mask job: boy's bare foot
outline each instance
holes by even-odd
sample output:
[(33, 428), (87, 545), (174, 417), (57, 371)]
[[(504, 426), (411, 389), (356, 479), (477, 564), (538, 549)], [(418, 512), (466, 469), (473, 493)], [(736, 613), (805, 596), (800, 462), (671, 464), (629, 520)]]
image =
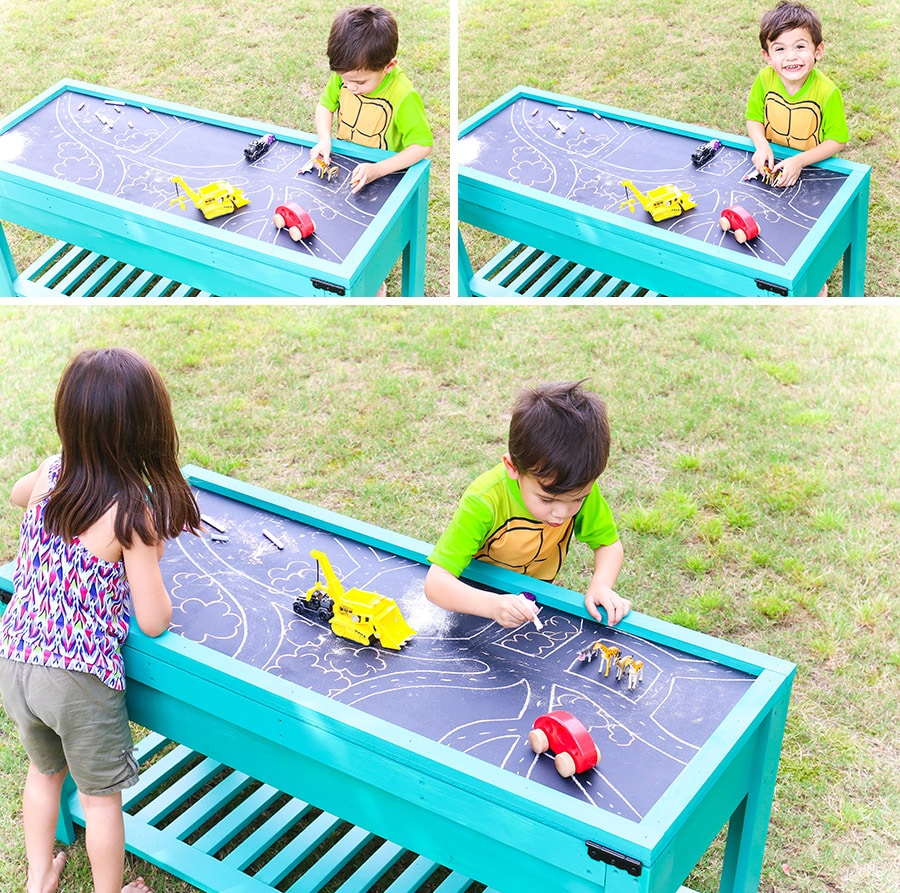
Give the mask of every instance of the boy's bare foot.
[(47, 884), (39, 890), (37, 887), (33, 887), (27, 882), (26, 889), (27, 893), (54, 893), (58, 888), (61, 874), (66, 863), (67, 855), (65, 852), (59, 852), (53, 857), (51, 865), (51, 873), (47, 880)]
[(122, 889), (122, 893), (150, 893), (150, 888), (145, 883), (142, 877), (138, 877), (133, 881), (128, 884)]

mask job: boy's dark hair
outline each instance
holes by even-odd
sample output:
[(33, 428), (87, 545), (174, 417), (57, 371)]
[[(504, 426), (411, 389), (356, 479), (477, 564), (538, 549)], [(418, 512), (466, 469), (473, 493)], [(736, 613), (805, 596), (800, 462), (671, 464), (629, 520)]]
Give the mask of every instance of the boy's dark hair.
[(581, 490), (596, 480), (606, 467), (610, 446), (610, 431), (605, 405), (599, 397), (583, 390), (580, 382), (550, 383), (526, 390), (521, 394), (513, 411), (509, 431), (508, 450), (512, 462), (520, 474), (529, 474), (539, 479), (546, 492), (557, 494)]
[(86, 530), (116, 503), (115, 535), (120, 544), (130, 547), (135, 533), (149, 546), (161, 539), (173, 539), (186, 527), (195, 533), (200, 528), (200, 513), (194, 496), (177, 463), (179, 441), (167, 389), (155, 368), (138, 354), (126, 349), (83, 350), (70, 361), (57, 386), (54, 416), (61, 443), (62, 462), (59, 478), (49, 497), (44, 516), (45, 528), (69, 541)]
[(777, 6), (763, 15), (760, 24), (760, 42), (763, 50), (768, 52), (770, 42), (775, 40), (785, 32), (799, 27), (809, 32), (813, 45), (817, 47), (823, 42), (821, 20), (816, 12), (800, 3), (783, 0)]
[(396, 21), (390, 12), (378, 6), (360, 6), (345, 9), (339, 12), (332, 23), (327, 45), (327, 53), (331, 70), (340, 73), (359, 70), (370, 71), (379, 71), (384, 68), (396, 57), (398, 45), (398, 29)]

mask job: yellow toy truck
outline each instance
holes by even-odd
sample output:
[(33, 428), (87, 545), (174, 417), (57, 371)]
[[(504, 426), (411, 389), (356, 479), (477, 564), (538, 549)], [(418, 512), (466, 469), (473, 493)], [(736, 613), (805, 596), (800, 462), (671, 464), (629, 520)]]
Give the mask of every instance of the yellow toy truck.
[(178, 194), (170, 202), (170, 207), (178, 202), (181, 210), (185, 209), (187, 199), (189, 198), (206, 219), (213, 219), (233, 212), (238, 208), (249, 204), (249, 200), (241, 189), (233, 186), (228, 181), (215, 181), (199, 188), (196, 192), (185, 182), (181, 176), (176, 175), (171, 178), (171, 182), (175, 183), (177, 193), (179, 184), (185, 191), (186, 195)]
[(649, 213), (654, 221), (658, 222), (681, 214), (682, 212), (696, 207), (696, 203), (692, 201), (690, 194), (671, 184), (667, 184), (653, 189), (644, 195), (630, 180), (626, 179), (620, 182), (624, 187), (632, 190), (635, 196), (620, 203), (619, 209), (627, 206), (633, 214), (635, 201), (639, 201), (644, 209)]
[(305, 596), (296, 598), (292, 609), (298, 614), (309, 613), (329, 622), (335, 635), (366, 645), (370, 645), (373, 636), (377, 638), (383, 647), (397, 651), (416, 633), (406, 622), (395, 601), (378, 593), (365, 591), (354, 588), (346, 590), (338, 579), (326, 555), (322, 551), (314, 550), (310, 554), (316, 561), (325, 578), (324, 584), (318, 580)]

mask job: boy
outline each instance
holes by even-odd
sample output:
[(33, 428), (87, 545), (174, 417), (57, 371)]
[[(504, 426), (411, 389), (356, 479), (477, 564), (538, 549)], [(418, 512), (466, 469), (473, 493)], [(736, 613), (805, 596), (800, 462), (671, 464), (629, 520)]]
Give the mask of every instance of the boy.
[(572, 535), (594, 550), (594, 571), (585, 596), (585, 606), (592, 617), (601, 622), (598, 605), (606, 611), (609, 625), (614, 625), (630, 611), (630, 601), (619, 596), (612, 588), (622, 564), (623, 551), (612, 515), (595, 482), (608, 462), (610, 435), (604, 402), (581, 389), (581, 382), (547, 384), (524, 392), (515, 406), (510, 423), (508, 449), (499, 465), (477, 478), (466, 490), (451, 522), (429, 557), (431, 564), (424, 584), (427, 599), (446, 609), (488, 618), (506, 627), (516, 627), (535, 618), (529, 601), (518, 595), (489, 593), (469, 585), (458, 578), (473, 557), (551, 582), (562, 567)]
[[(827, 159), (839, 151), (849, 138), (842, 97), (834, 83), (815, 69), (815, 64), (825, 55), (820, 18), (816, 13), (800, 3), (783, 0), (776, 7), (763, 15), (760, 25), (760, 40), (763, 56), (768, 65), (756, 78), (749, 95), (746, 114), (748, 133), (756, 149), (752, 161), (760, 174), (767, 167), (781, 173), (775, 182), (778, 187), (789, 187), (796, 183), (803, 168), (810, 164)], [(802, 150), (776, 165), (771, 143)]]
[(368, 183), (386, 175), (409, 167), (430, 154), (433, 140), (421, 99), (399, 67), (397, 58), (398, 36), (397, 23), (391, 13), (377, 6), (363, 6), (341, 10), (334, 19), (328, 39), (327, 52), (332, 75), (321, 97), (315, 113), (315, 124), (319, 142), (310, 151), (310, 159), (320, 159), (326, 164), (330, 162), (332, 125), (336, 111), (338, 122), (336, 138), (387, 150), (397, 154), (378, 162), (359, 164), (351, 174), (352, 192), (357, 192)]

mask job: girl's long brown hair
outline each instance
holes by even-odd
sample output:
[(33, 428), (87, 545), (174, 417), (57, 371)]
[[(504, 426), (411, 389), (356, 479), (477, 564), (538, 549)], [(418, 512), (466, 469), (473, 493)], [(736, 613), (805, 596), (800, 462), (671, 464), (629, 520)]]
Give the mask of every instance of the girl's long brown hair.
[(120, 348), (81, 351), (70, 362), (59, 381), (55, 403), (55, 419), (62, 446), (62, 464), (59, 478), (45, 509), (45, 528), (69, 541), (86, 530), (116, 503), (115, 535), (120, 543), (129, 548), (135, 533), (149, 546), (161, 539), (174, 539), (185, 527), (196, 534), (200, 526), (200, 514), (196, 500), (179, 467), (177, 459), (179, 442), (168, 392), (156, 369), (134, 351)]

